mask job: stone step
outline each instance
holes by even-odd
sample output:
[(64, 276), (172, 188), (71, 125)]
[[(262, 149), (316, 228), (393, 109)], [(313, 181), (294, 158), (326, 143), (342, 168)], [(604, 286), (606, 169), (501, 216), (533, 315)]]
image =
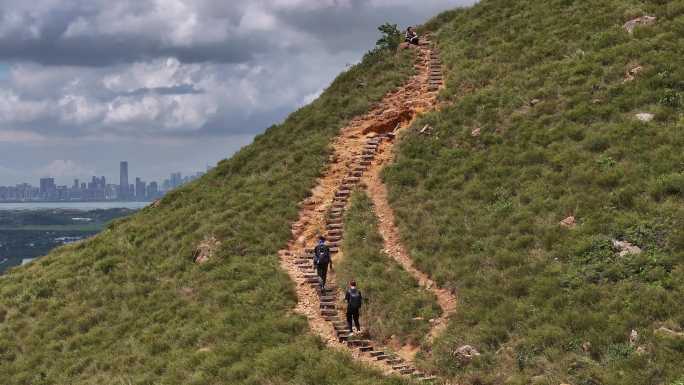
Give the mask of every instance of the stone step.
[(363, 150), (362, 155), (372, 155), (376, 153), (376, 151), (374, 150)]
[(329, 242), (338, 242), (342, 240), (342, 237), (340, 236), (329, 236), (325, 239)]
[(346, 178), (345, 179), (345, 183), (356, 183), (360, 182), (360, 178), (358, 177), (348, 177)]
[(342, 201), (334, 200), (332, 206), (334, 208), (342, 208), (346, 207), (346, 201)]
[(330, 252), (331, 254), (335, 254), (339, 253), (339, 248), (330, 248)]
[(405, 364), (400, 364), (402, 365), (392, 365), (392, 369), (394, 370), (398, 370), (406, 368), (410, 367), (409, 366)]
[(403, 359), (397, 358), (392, 358), (387, 360), (388, 364), (393, 365), (399, 365), (403, 363), (404, 361)]
[(340, 334), (339, 336), (338, 334), (338, 338), (339, 342), (343, 343), (343, 342), (347, 341), (350, 335), (349, 334), (347, 335)]
[(349, 190), (344, 190), (342, 189), (338, 191), (335, 194), (336, 197), (346, 197), (350, 195), (351, 193), (351, 191)]
[(339, 230), (343, 229), (343, 225), (340, 223), (330, 223), (326, 224), (326, 229), (331, 230)]
[(367, 160), (363, 160), (358, 163), (358, 164), (362, 166), (371, 166), (372, 162), (373, 161)]
[(321, 309), (320, 312), (322, 316), (328, 316), (328, 317), (332, 316), (336, 316), (338, 315), (338, 311), (334, 309)]
[(304, 278), (304, 282), (306, 283), (315, 284), (319, 284), (320, 282), (319, 278), (317, 275), (316, 277), (306, 278)]
[(316, 274), (307, 273), (303, 274), (303, 277), (307, 279), (313, 278), (318, 279), (318, 275)]
[(353, 171), (349, 174), (355, 177), (361, 177), (363, 174), (363, 172), (359, 171)]
[(329, 215), (327, 219), (326, 217), (326, 223), (328, 226), (331, 225), (338, 225), (343, 226), (341, 218), (331, 218)]
[(362, 352), (371, 352), (373, 351), (373, 347), (369, 345), (367, 346), (361, 346), (357, 348)]
[(385, 354), (384, 352), (380, 351), (372, 351), (374, 352), (370, 352), (370, 356), (373, 357), (377, 357)]
[(413, 373), (416, 370), (413, 368), (407, 367), (409, 368), (406, 368), (398, 370), (400, 374), (404, 375), (408, 375)]
[(349, 345), (354, 347), (370, 345), (370, 343), (371, 341), (363, 339), (357, 339), (348, 341), (348, 342)]
[(320, 308), (323, 309), (336, 309), (336, 304), (333, 302), (321, 302), (320, 304)]
[(327, 232), (327, 236), (342, 236), (343, 232), (344, 231), (340, 228), (337, 228), (333, 229), (329, 229)]
[(389, 357), (389, 356), (385, 354), (380, 354), (382, 355), (375, 356), (374, 358), (379, 361), (383, 361), (388, 359)]
[(422, 377), (417, 379), (418, 381), (423, 382), (432, 382), (437, 380), (437, 377), (435, 376), (425, 376), (427, 377)]
[[(335, 301), (336, 298), (333, 296), (322, 296), (318, 299), (322, 302), (331, 302)], [(343, 324), (346, 325), (346, 323)]]
[(301, 265), (308, 264), (312, 263), (312, 261), (308, 259), (295, 259), (294, 262), (297, 265)]

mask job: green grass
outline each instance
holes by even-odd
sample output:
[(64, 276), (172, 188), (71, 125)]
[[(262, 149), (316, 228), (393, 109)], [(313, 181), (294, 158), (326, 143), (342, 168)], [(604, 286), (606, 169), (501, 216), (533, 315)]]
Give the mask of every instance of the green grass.
[(344, 258), (337, 268), (340, 283), (356, 280), (366, 301), (361, 313), (361, 326), (370, 332), (374, 340), (387, 341), (394, 335), (393, 342), (419, 345), (430, 329), (429, 320), (440, 316), (440, 309), (433, 294), (421, 288), (415, 279), (388, 255), (383, 252), (383, 240), (377, 229), (378, 224), (371, 200), (365, 193), (358, 192), (352, 195), (350, 207), (345, 216)]
[[(206, 176), (165, 196), (158, 208), (148, 207), (128, 218), (116, 221), (96, 237), (79, 244), (62, 247), (27, 267), (17, 268), (0, 278), (0, 379), (5, 384), (400, 384), (399, 379), (387, 379), (352, 362), (350, 356), (326, 349), (318, 339), (310, 335), (305, 318), (292, 313), (295, 302), (294, 285), (280, 269), (276, 253), (290, 238), (289, 223), (297, 217), (297, 203), (306, 197), (330, 154), (329, 141), (350, 118), (366, 111), (388, 91), (403, 83), (413, 71), (410, 53), (395, 56), (378, 51), (365, 57), (363, 62), (340, 75), (319, 99), (291, 115), (284, 123), (271, 127), (229, 160), (223, 161)], [(222, 243), (213, 261), (197, 267), (192, 261), (193, 249), (205, 236), (216, 236)]]
[[(672, 384), (683, 376), (684, 340), (657, 338), (653, 331), (662, 325), (677, 329), (684, 328), (684, 115), (681, 97), (684, 92), (684, 6), (681, 1), (579, 0), (528, 1), (485, 0), (472, 8), (447, 12), (427, 24), (438, 42), (447, 74), (447, 87), (440, 96), (446, 107), (423, 118), (416, 126), (433, 125), (432, 136), (411, 134), (402, 142), (397, 162), (384, 173), (403, 236), (420, 268), (428, 272), (442, 285), (458, 291), (459, 309), (445, 336), (436, 343), (431, 366), (443, 374), (461, 379), (464, 383), (559, 384)], [(473, 344), (483, 355), (465, 368), (450, 358), (450, 352), (461, 344)], [(624, 22), (643, 13), (658, 16), (656, 25), (638, 28), (632, 37), (620, 28)], [(611, 239), (625, 239), (643, 248), (643, 254), (620, 257), (611, 249)], [(641, 355), (627, 343), (631, 329), (637, 330), (646, 353)], [(635, 81), (623, 83), (624, 73), (638, 63), (644, 68)], [(579, 221), (576, 230), (562, 229), (557, 223), (572, 213)], [(656, 118), (648, 124), (635, 120), (635, 113), (652, 112)], [(481, 137), (470, 136), (473, 128), (481, 128)], [(586, 341), (592, 345), (587, 353), (581, 347)]]

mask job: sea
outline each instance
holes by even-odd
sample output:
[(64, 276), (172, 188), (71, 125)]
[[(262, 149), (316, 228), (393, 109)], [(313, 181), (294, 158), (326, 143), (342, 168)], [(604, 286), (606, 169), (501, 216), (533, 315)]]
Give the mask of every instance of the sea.
[(152, 202), (126, 202), (108, 201), (106, 202), (31, 202), (9, 203), (4, 203), (0, 202), (0, 210), (44, 210), (63, 209), (87, 211), (102, 209), (124, 208), (136, 210), (144, 208)]

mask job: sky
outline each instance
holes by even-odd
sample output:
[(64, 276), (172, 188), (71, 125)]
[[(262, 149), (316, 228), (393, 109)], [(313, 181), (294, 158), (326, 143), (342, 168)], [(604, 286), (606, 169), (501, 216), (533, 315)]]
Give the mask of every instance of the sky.
[(118, 179), (118, 162), (129, 161), (129, 178), (138, 176), (149, 181), (168, 177), (169, 172), (193, 173), (228, 157), (269, 126), (283, 120), (292, 111), (316, 98), (343, 68), (358, 61), (378, 38), (377, 26), (387, 21), (404, 26), (421, 23), (442, 10), (473, 4), (471, 0), (91, 0), (0, 0), (0, 186), (26, 182), (37, 184), (40, 177), (53, 176), (59, 184), (70, 184), (73, 178), (88, 179), (93, 175), (103, 175), (115, 184)]

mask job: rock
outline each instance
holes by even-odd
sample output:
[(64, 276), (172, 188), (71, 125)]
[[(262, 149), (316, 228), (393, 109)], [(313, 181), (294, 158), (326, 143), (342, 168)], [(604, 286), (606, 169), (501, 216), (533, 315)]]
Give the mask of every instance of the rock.
[(618, 251), (620, 256), (624, 256), (629, 254), (633, 254), (637, 255), (641, 253), (642, 251), (638, 246), (634, 245), (629, 242), (625, 241), (612, 240), (613, 248)]
[(630, 345), (635, 346), (638, 341), (639, 337), (638, 333), (637, 331), (633, 329), (630, 334), (629, 339)]
[(151, 207), (156, 208), (160, 207), (161, 205), (161, 199), (156, 199), (151, 205)]
[(559, 222), (559, 225), (562, 227), (570, 229), (574, 229), (576, 226), (576, 220), (574, 216), (570, 216), (566, 218)]
[(481, 128), (477, 127), (471, 131), (471, 136), (475, 137), (479, 137), (481, 133)]
[(462, 364), (466, 364), (473, 360), (475, 357), (480, 356), (480, 353), (473, 347), (469, 345), (463, 345), (452, 352), (452, 356)]
[(432, 324), (433, 324), (437, 321), (434, 319), (429, 319), (429, 323)]
[(537, 98), (533, 99), (529, 102), (530, 106), (534, 107), (536, 105), (540, 103), (542, 101), (539, 99), (535, 99)]
[(530, 384), (535, 385), (537, 385), (546, 384), (547, 380), (546, 376), (542, 375), (538, 375), (530, 378)]
[(589, 341), (585, 341), (581, 346), (583, 352), (588, 353), (591, 351), (592, 345)]
[(197, 246), (193, 256), (193, 261), (198, 264), (204, 263), (208, 261), (213, 257), (214, 253), (220, 245), (220, 243), (214, 236), (206, 238)]
[(649, 122), (653, 120), (654, 119), (654, 115), (650, 113), (639, 113), (635, 115), (636, 119), (643, 122)]
[(660, 327), (653, 332), (657, 336), (671, 338), (684, 338), (684, 332), (678, 332), (665, 327)]
[(654, 24), (656, 20), (656, 17), (645, 15), (628, 21), (623, 25), (623, 29), (624, 29), (630, 34), (632, 34), (634, 30), (637, 26), (642, 26)]
[(635, 65), (637, 66), (631, 68), (625, 73), (624, 82), (629, 82), (635, 80), (636, 76), (643, 70), (643, 67), (639, 65)]
[(645, 347), (643, 346), (639, 346), (638, 348), (637, 346), (636, 353), (638, 355), (643, 355), (647, 354), (647, 351)]
[(422, 321), (425, 319), (422, 317), (414, 317), (413, 320), (416, 321)]

